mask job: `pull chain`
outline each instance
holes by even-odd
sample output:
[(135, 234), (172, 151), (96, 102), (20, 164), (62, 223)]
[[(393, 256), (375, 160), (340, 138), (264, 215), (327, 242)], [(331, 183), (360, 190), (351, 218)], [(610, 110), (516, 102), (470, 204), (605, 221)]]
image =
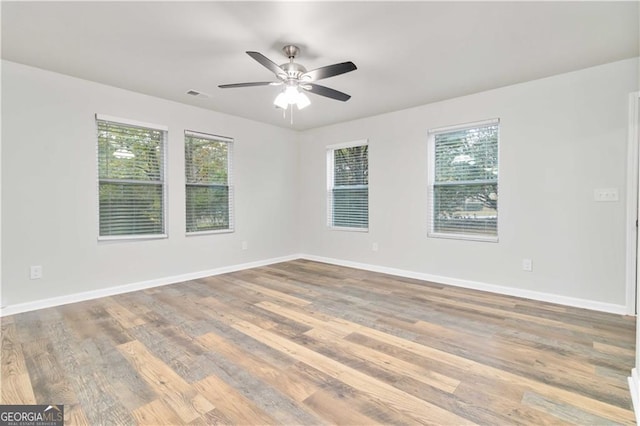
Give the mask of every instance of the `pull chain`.
[[(289, 108), (290, 112), (290, 124), (292, 127), (294, 122), (293, 119), (293, 104), (290, 104), (288, 108)], [(282, 109), (283, 113), (283, 119), (286, 119), (286, 115), (287, 109), (285, 108), (286, 109)]]

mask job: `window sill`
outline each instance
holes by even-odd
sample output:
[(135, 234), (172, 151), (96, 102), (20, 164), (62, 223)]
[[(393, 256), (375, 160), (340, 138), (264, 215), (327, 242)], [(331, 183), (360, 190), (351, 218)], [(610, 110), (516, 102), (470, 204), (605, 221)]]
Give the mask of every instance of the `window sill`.
[(472, 235), (468, 234), (459, 234), (437, 233), (432, 232), (427, 234), (428, 238), (433, 238), (450, 239), (471, 241), (486, 242), (496, 243), (499, 241), (497, 236)]
[(186, 232), (186, 237), (198, 236), (209, 235), (222, 234), (233, 233), (235, 229), (225, 229), (221, 230), (212, 230), (202, 231)]
[(329, 230), (336, 231), (358, 232), (360, 232), (364, 233), (368, 232), (368, 228), (364, 228), (346, 227), (342, 227), (328, 226)]
[(107, 236), (98, 236), (98, 241), (101, 242), (134, 241), (147, 240), (160, 239), (164, 239), (168, 238), (168, 234), (156, 234), (152, 235), (129, 235)]

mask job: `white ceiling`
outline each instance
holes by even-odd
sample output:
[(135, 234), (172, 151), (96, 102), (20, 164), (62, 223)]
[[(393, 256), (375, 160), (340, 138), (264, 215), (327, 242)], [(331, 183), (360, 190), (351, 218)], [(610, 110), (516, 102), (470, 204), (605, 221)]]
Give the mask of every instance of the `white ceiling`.
[[(306, 129), (392, 111), (637, 56), (639, 52), (638, 2), (210, 2), (2, 2), (2, 58), (171, 100), (295, 129)], [(297, 61), (309, 69), (351, 60), (359, 67), (355, 71), (319, 82), (353, 96), (346, 104), (311, 94), (312, 106), (294, 113), (294, 125), (271, 105), (280, 88), (270, 87), (219, 89), (217, 84), (273, 80), (273, 74), (243, 52), (250, 50), (259, 51), (278, 64), (287, 62), (280, 49), (291, 42), (303, 48)], [(210, 95), (208, 99), (184, 94), (191, 88)]]

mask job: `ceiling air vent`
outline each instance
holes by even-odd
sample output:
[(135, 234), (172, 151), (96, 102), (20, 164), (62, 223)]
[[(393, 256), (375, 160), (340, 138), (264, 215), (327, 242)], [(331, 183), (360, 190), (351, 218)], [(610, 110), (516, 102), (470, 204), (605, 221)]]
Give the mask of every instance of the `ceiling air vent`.
[(209, 95), (205, 93), (194, 90), (189, 90), (185, 93), (188, 95), (196, 97), (210, 98), (210, 95)]

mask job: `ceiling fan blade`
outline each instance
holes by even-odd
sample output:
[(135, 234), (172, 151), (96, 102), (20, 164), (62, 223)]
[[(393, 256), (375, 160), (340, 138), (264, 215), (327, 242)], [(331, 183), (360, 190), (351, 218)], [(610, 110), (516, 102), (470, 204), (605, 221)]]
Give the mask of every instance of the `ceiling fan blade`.
[(246, 53), (262, 65), (271, 71), (279, 77), (279, 78), (286, 79), (287, 73), (278, 65), (269, 59), (265, 56), (258, 52), (252, 51), (247, 51)]
[(344, 102), (345, 101), (349, 100), (351, 96), (347, 94), (324, 86), (311, 83), (305, 83), (300, 85), (301, 88), (315, 94)]
[(352, 62), (347, 62), (339, 63), (315, 69), (307, 72), (302, 75), (300, 79), (304, 81), (314, 81), (331, 77), (349, 72), (357, 69), (356, 65)]
[(279, 82), (249, 82), (247, 83), (225, 84), (217, 86), (220, 88), (229, 88), (250, 87), (260, 86), (275, 85), (279, 85), (283, 83)]

